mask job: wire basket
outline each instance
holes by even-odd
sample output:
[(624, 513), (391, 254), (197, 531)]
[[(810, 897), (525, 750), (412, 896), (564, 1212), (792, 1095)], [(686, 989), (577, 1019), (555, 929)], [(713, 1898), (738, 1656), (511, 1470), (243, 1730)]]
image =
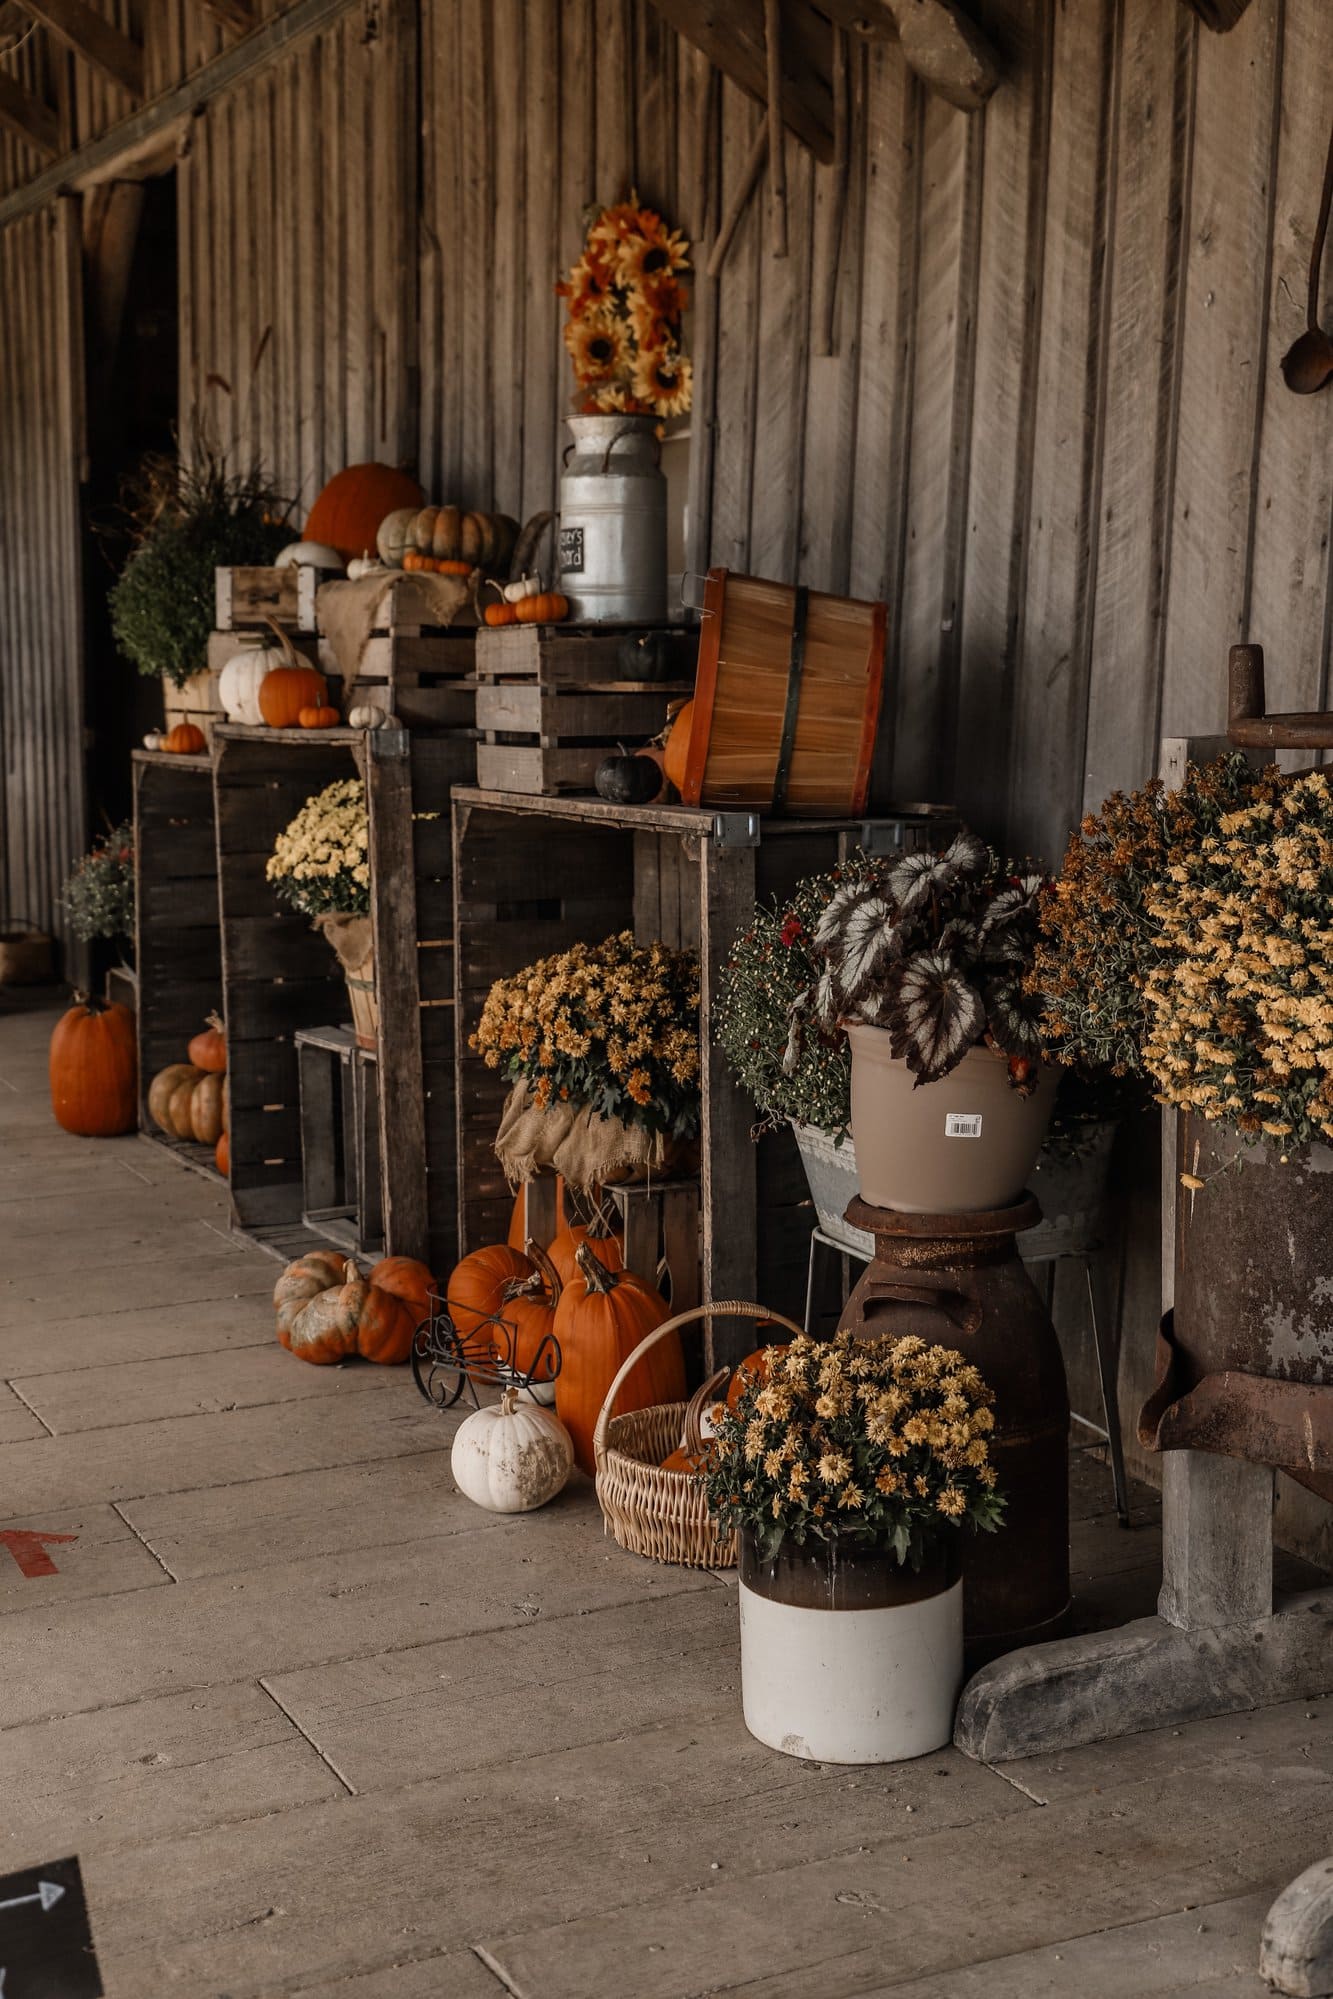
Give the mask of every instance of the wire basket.
[(593, 1433), (596, 1489), (606, 1526), (622, 1548), (654, 1560), (706, 1568), (734, 1567), (737, 1559), (735, 1534), (718, 1529), (709, 1513), (703, 1485), (689, 1471), (665, 1469), (662, 1462), (685, 1438), (686, 1448), (697, 1454), (704, 1447), (700, 1427), (703, 1410), (732, 1370), (722, 1369), (700, 1388), (690, 1402), (661, 1404), (616, 1416), (612, 1414), (618, 1394), (638, 1361), (659, 1341), (695, 1321), (731, 1316), (760, 1320), (799, 1336), (803, 1329), (790, 1319), (757, 1304), (734, 1301), (701, 1306), (668, 1319), (646, 1336), (622, 1364), (608, 1390)]

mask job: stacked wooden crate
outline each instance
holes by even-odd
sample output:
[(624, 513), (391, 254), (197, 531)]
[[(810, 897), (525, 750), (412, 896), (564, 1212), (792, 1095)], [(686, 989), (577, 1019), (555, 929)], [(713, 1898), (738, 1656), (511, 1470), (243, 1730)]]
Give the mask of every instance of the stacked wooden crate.
[[(591, 791), (598, 764), (622, 746), (634, 750), (650, 740), (665, 724), (671, 702), (692, 694), (695, 634), (680, 627), (664, 627), (650, 634), (527, 624), (479, 630), (476, 646), (477, 783), (485, 789), (533, 794)], [(655, 677), (646, 677), (639, 661), (649, 656), (649, 636)]]
[(283, 567), (226, 567), (215, 570), (215, 629), (209, 639), (206, 665), (178, 687), (164, 681), (166, 727), (187, 721), (200, 727), (210, 744), (213, 727), (225, 718), (218, 690), (223, 666), (250, 641), (273, 637), (271, 623), (277, 623), (287, 634), (296, 650), (314, 663), (316, 656), (315, 598), (322, 573), (305, 564)]
[[(474, 665), (476, 629), (473, 625), (438, 626), (429, 622), (430, 602), (411, 575), (403, 575), (383, 595), (354, 677), (347, 675), (347, 705), (364, 705), (394, 716), (404, 727), (461, 734), (471, 741), (474, 733)], [(324, 673), (336, 676), (341, 670), (327, 631), (320, 629), (317, 658)]]

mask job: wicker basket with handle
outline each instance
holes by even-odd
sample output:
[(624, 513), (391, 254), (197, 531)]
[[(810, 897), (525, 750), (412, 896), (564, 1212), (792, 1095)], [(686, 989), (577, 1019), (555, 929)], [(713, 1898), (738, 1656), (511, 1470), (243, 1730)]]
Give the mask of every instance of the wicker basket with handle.
[(732, 1370), (721, 1369), (686, 1403), (659, 1404), (618, 1416), (612, 1414), (618, 1394), (638, 1361), (656, 1342), (696, 1321), (731, 1316), (760, 1320), (798, 1336), (804, 1330), (792, 1320), (754, 1303), (733, 1301), (701, 1306), (671, 1318), (649, 1332), (623, 1363), (611, 1384), (596, 1423), (593, 1440), (597, 1493), (607, 1527), (621, 1547), (654, 1560), (710, 1568), (733, 1567), (737, 1559), (734, 1533), (719, 1532), (709, 1514), (703, 1487), (690, 1472), (664, 1469), (662, 1462), (685, 1439), (689, 1450), (697, 1452), (704, 1446), (700, 1426), (703, 1410)]
[(54, 941), (51, 935), (26, 918), (0, 919), (0, 985), (15, 985), (47, 982), (54, 977)]

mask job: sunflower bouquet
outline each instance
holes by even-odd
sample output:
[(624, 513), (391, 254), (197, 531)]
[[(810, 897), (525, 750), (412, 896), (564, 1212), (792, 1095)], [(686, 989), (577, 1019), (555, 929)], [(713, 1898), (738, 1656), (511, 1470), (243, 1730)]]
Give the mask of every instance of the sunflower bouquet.
[(691, 406), (692, 366), (682, 347), (682, 319), (690, 298), (683, 279), (689, 268), (690, 243), (632, 196), (629, 201), (591, 211), (582, 255), (556, 289), (568, 304), (564, 340), (574, 366), (580, 414), (621, 412), (666, 418), (686, 414)]
[(306, 803), (277, 839), (265, 873), (281, 899), (310, 917), (365, 915), (369, 909), (369, 826), (364, 787), (359, 777), (334, 782)]
[(800, 1546), (811, 1539), (880, 1547), (917, 1569), (933, 1544), (965, 1523), (989, 1532), (1000, 1524), (1003, 1508), (991, 1455), (993, 1393), (964, 1355), (912, 1336), (868, 1341), (843, 1331), (827, 1342), (804, 1336), (766, 1350), (764, 1367), (746, 1366), (743, 1391), (734, 1404), (713, 1410), (714, 1437), (699, 1467), (711, 1511), (721, 1525), (752, 1532), (764, 1559), (771, 1559), (787, 1536)]
[(598, 1117), (677, 1139), (693, 1138), (700, 1125), (699, 964), (694, 953), (673, 951), (660, 941), (641, 946), (627, 930), (595, 945), (580, 943), (493, 984), (470, 1044), (491, 1068), (527, 1085), (527, 1098), (538, 1113), (558, 1105), (578, 1105)]

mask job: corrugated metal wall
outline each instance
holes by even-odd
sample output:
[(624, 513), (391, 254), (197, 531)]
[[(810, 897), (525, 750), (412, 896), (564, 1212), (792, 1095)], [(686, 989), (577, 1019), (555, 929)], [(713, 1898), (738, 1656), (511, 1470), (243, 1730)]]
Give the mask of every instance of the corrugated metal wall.
[(78, 495), (83, 427), (78, 203), (66, 199), (0, 234), (0, 616), (0, 916), (60, 926), (54, 898), (84, 840), (82, 629)]

